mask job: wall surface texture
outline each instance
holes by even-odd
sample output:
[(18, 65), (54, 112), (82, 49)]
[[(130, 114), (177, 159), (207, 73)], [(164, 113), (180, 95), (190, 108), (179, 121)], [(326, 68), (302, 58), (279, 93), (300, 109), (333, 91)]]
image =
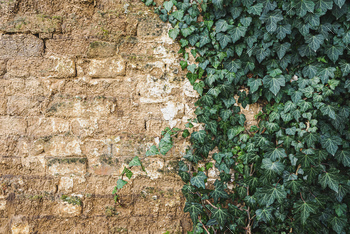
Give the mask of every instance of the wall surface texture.
[[(161, 131), (167, 126), (183, 127), (188, 118), (193, 117), (194, 105), (197, 96), (181, 70), (177, 53), (179, 46), (167, 36), (169, 25), (162, 23), (155, 14), (139, 0), (0, 0), (0, 233), (165, 233), (182, 233), (191, 228), (191, 220), (183, 213), (184, 199), (181, 194), (182, 182), (175, 172), (178, 158), (183, 154), (186, 142), (179, 140), (175, 148), (165, 156), (144, 157), (146, 150), (157, 141)], [(119, 192), (120, 204), (114, 204), (112, 191), (124, 167), (135, 155), (143, 159), (147, 174), (138, 169), (128, 185)]]

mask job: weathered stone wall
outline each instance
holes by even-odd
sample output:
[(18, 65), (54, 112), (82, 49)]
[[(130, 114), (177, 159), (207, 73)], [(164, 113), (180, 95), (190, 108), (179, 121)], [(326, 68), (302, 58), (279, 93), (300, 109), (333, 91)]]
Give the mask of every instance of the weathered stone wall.
[[(155, 14), (139, 0), (0, 0), (0, 233), (166, 233), (184, 233), (192, 227), (188, 216), (183, 213), (184, 199), (181, 193), (182, 182), (175, 172), (177, 161), (181, 156), (187, 144), (184, 140), (178, 140), (175, 147), (165, 156), (144, 158), (147, 149), (154, 143), (158, 143), (160, 132), (167, 126), (183, 127), (185, 122), (194, 115), (194, 103), (197, 96), (181, 70), (177, 53), (180, 47), (167, 36), (169, 25), (162, 23)], [(124, 167), (135, 156), (142, 158), (148, 175), (138, 169), (128, 184), (119, 192), (120, 204), (114, 204), (112, 191)], [(255, 123), (253, 116), (260, 109), (256, 106), (248, 106), (245, 111), (248, 126)], [(214, 182), (218, 172), (213, 168), (208, 174), (208, 182)]]
[[(190, 220), (183, 212), (182, 181), (175, 175), (176, 160), (180, 157), (186, 143), (179, 141), (176, 148), (164, 157), (149, 157), (143, 160), (148, 175), (140, 171), (136, 172), (137, 179), (131, 181), (120, 193), (120, 204), (114, 204), (112, 191), (123, 168), (135, 155), (143, 158), (148, 147), (156, 142), (161, 130), (168, 126), (182, 126), (187, 119), (193, 116), (193, 105), (196, 95), (179, 67), (177, 52), (179, 48), (167, 35), (169, 26), (165, 24), (139, 0), (0, 0), (0, 233), (147, 233), (182, 232), (190, 228)], [(62, 195), (69, 196), (63, 200)]]

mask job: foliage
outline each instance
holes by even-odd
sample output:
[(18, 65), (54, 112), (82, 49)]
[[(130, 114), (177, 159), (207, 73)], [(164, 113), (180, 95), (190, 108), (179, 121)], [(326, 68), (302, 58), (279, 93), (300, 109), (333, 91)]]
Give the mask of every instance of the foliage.
[(72, 196), (62, 195), (60, 199), (63, 201), (68, 203), (71, 204), (75, 205), (80, 206), (82, 205), (81, 200), (76, 196)]
[[(193, 132), (190, 136), (191, 145), (179, 166), (179, 174), (184, 181), (183, 193), (186, 198), (185, 212), (189, 212), (194, 225), (194, 233), (208, 232), (247, 233), (287, 232), (308, 233), (350, 233), (348, 218), (350, 183), (350, 131), (349, 126), (350, 104), (350, 64), (347, 58), (350, 54), (350, 3), (343, 0), (216, 0), (170, 0), (155, 9), (162, 20), (170, 22), (174, 28), (169, 31), (170, 37), (179, 41), (184, 60), (180, 63), (181, 67), (188, 70), (187, 78), (200, 95), (195, 113), (197, 117), (195, 121), (203, 124), (206, 129)], [(267, 103), (259, 117), (259, 125), (245, 129), (245, 117), (239, 109), (253, 103)], [(206, 159), (210, 156), (216, 161), (215, 166), (220, 172), (220, 178), (211, 186), (206, 183), (208, 168), (198, 168), (198, 162)], [(146, 155), (165, 154), (172, 147), (171, 133), (164, 133), (158, 148), (154, 145)], [(231, 182), (231, 178), (235, 178), (233, 190), (228, 189), (227, 184)], [(196, 64), (189, 64), (190, 55), (195, 58)], [(218, 153), (210, 154), (215, 148)]]

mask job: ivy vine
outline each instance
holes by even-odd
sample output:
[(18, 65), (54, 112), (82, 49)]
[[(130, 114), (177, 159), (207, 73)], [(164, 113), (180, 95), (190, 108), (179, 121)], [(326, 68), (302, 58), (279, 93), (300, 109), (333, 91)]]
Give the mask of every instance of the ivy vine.
[[(350, 130), (349, 126), (350, 104), (350, 45), (350, 3), (343, 0), (232, 0), (170, 0), (155, 8), (161, 20), (172, 23), (173, 28), (169, 32), (169, 36), (180, 43), (183, 60), (179, 63), (183, 69), (188, 69), (187, 78), (201, 96), (196, 103), (196, 119), (192, 121), (200, 123), (206, 128), (189, 134), (188, 129), (183, 130), (183, 137), (189, 137), (192, 144), (179, 164), (178, 172), (185, 183), (182, 190), (186, 200), (184, 211), (189, 213), (196, 233), (350, 233), (349, 217), (350, 187)], [(146, 155), (166, 154), (173, 145), (172, 138), (181, 130), (168, 128), (163, 133), (159, 146), (152, 146)], [(245, 117), (240, 108), (255, 103), (264, 106), (262, 112), (258, 114), (259, 124), (247, 129)], [(214, 184), (207, 183), (209, 166), (199, 167), (198, 163), (211, 156), (220, 175)], [(152, 0), (145, 0), (146, 5), (156, 5)], [(194, 57), (196, 64), (188, 63), (190, 56)], [(233, 190), (226, 186), (234, 180)], [(193, 128), (191, 121), (185, 128)]]

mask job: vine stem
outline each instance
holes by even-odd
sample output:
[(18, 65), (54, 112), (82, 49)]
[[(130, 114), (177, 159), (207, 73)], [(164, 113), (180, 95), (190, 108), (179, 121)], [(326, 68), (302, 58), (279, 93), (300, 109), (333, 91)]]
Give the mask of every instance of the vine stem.
[(301, 191), (300, 193), (301, 199), (302, 199), (305, 204), (305, 201), (302, 196)]
[(209, 205), (216, 209), (219, 209), (217, 207), (212, 204), (209, 200), (205, 200)]
[(199, 222), (200, 222), (207, 233), (207, 234), (211, 234), (210, 233), (202, 222), (200, 218), (199, 217)]

